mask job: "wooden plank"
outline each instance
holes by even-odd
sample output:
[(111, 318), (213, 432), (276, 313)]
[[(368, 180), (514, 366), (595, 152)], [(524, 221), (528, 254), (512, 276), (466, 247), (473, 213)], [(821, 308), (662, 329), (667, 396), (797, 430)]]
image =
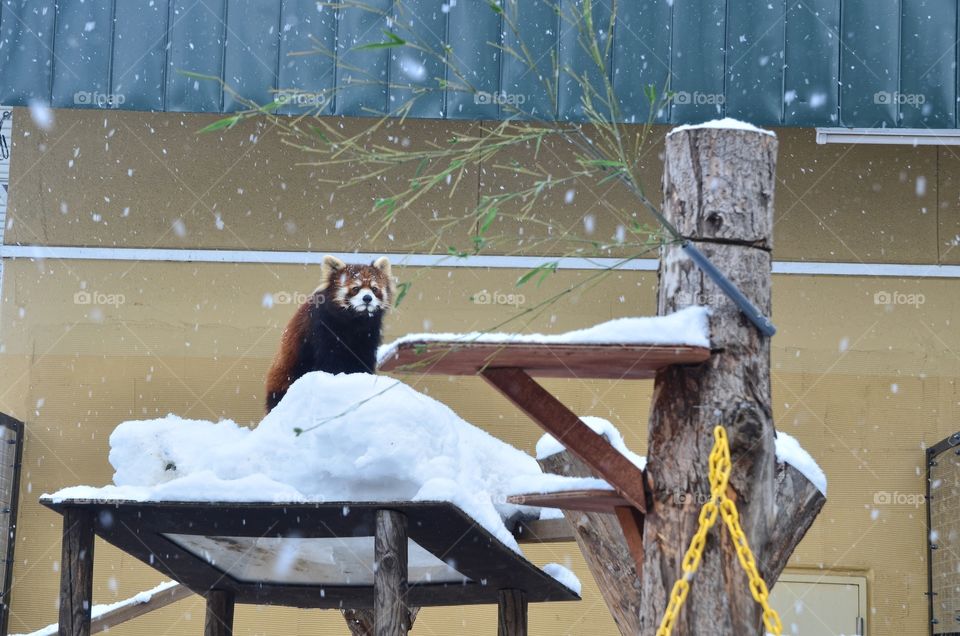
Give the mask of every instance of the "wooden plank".
[(498, 636), (527, 636), (528, 618), (528, 604), (526, 596), (522, 590), (510, 589), (499, 590), (498, 613)]
[(617, 508), (630, 507), (630, 502), (614, 491), (594, 489), (547, 493), (533, 493), (508, 496), (506, 502), (514, 504), (591, 512), (608, 513), (613, 514)]
[(404, 636), (410, 631), (410, 621), (407, 608), (408, 562), (407, 518), (402, 512), (384, 509), (377, 511), (375, 539), (374, 588), (374, 616), (375, 636)]
[(485, 343), (481, 344), (463, 344), (428, 342), (409, 342), (399, 346), (395, 355), (381, 363), (380, 370), (386, 372), (421, 373), (455, 375), (476, 375), (488, 368), (510, 367), (523, 369), (530, 375), (536, 377), (591, 379), (652, 379), (659, 369), (673, 365), (699, 364), (710, 358), (710, 350), (704, 347), (633, 345), (574, 345)]
[(615, 509), (615, 513), (619, 522), (631, 554), (636, 564), (638, 578), (642, 578), (644, 557), (643, 538), (643, 530), (644, 516), (631, 506), (620, 506)]
[(532, 379), (524, 370), (515, 368), (489, 368), (482, 372), (482, 376), (544, 429), (564, 445), (568, 450), (587, 464), (602, 478), (618, 490), (627, 501), (643, 513), (646, 509), (644, 486), (644, 473), (618, 451), (602, 436), (591, 429), (563, 404)]
[(234, 615), (235, 599), (233, 592), (223, 590), (210, 590), (206, 595), (206, 608), (204, 636), (232, 636)]
[(180, 584), (178, 584), (167, 589), (153, 594), (148, 602), (142, 603), (134, 603), (100, 615), (92, 620), (91, 633), (99, 633), (143, 615), (167, 606), (194, 594), (190, 589)]
[(64, 636), (88, 636), (91, 632), (91, 623), (94, 541), (94, 514), (91, 510), (71, 507), (67, 507), (64, 511), (63, 525), (59, 625), (59, 635)]
[(522, 522), (514, 529), (514, 536), (520, 544), (537, 544), (575, 541), (575, 537), (569, 523), (563, 518), (556, 519), (534, 520)]

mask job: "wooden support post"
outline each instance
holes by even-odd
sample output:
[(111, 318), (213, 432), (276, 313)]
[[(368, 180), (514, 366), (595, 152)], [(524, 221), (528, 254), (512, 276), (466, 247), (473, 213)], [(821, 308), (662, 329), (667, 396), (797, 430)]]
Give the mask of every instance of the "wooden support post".
[(234, 593), (224, 590), (210, 590), (206, 595), (206, 610), (204, 636), (232, 636), (235, 604)]
[(408, 581), (408, 557), (407, 524), (406, 516), (397, 510), (377, 510), (375, 538), (374, 595), (374, 616), (375, 636), (405, 636), (409, 631), (411, 626), (406, 601)]
[(63, 524), (59, 624), (59, 635), (64, 636), (89, 636), (91, 627), (92, 591), (94, 556), (94, 514), (88, 510), (66, 507), (63, 514)]
[(525, 591), (512, 589), (499, 590), (498, 599), (498, 636), (527, 636), (528, 614), (528, 603)]

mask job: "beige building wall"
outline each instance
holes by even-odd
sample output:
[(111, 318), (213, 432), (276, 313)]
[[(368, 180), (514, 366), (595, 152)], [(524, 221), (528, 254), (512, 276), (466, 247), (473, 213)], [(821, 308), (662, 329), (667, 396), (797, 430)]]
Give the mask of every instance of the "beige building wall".
[[(292, 305), (265, 306), (264, 295), (311, 290), (318, 268), (293, 265), (6, 259), (0, 315), (0, 410), (27, 422), (11, 632), (33, 630), (56, 619), (60, 517), (37, 504), (38, 495), (68, 485), (109, 483), (108, 436), (120, 421), (171, 414), (256, 425), (262, 411), (262, 380)], [(923, 493), (925, 448), (959, 429), (960, 334), (952, 323), (960, 308), (955, 280), (819, 276), (775, 276), (774, 410), (778, 427), (800, 439), (830, 478), (829, 502), (790, 563), (799, 572), (856, 573), (867, 577), (870, 635), (920, 636), (927, 633), (925, 517), (924, 507), (876, 504), (877, 493)], [(50, 134), (31, 128), (26, 112), (15, 112), (10, 218), (6, 244), (385, 252), (426, 251), (422, 239), (473, 205), (479, 192), (495, 183), (490, 174), (478, 174), (474, 187), (437, 195), (374, 240), (376, 183), (343, 192), (319, 180), (349, 175), (296, 164), (304, 158), (265, 126), (251, 124), (218, 137), (194, 134), (210, 117), (57, 111), (57, 126)], [(957, 209), (960, 168), (937, 149), (816, 147), (810, 130), (782, 130), (775, 252), (776, 259), (925, 264), (958, 262), (949, 233), (960, 233)], [(397, 275), (413, 286), (387, 327), (387, 339), (409, 331), (486, 329), (590, 277), (590, 272), (563, 270), (538, 287), (526, 286), (521, 307), (474, 304), (470, 298), (482, 290), (512, 291), (522, 270), (400, 267)], [(578, 288), (540, 314), (509, 323), (508, 328), (555, 332), (654, 310), (655, 273), (614, 273)], [(598, 233), (606, 237), (635, 212), (628, 198), (615, 192), (591, 194), (584, 185), (573, 200), (538, 214), (555, 227), (525, 223), (529, 244), (516, 245), (517, 227), (505, 220), (491, 253), (558, 254), (577, 247), (562, 235), (583, 228), (583, 214), (596, 214)], [(409, 378), (405, 380), (455, 409), (461, 416), (530, 453), (540, 431), (481, 381), (471, 378)], [(608, 417), (623, 431), (631, 447), (643, 454), (651, 382), (574, 382), (547, 382), (578, 414)], [(584, 601), (531, 607), (533, 634), (615, 634), (613, 625), (573, 543), (525, 548), (531, 561), (569, 563), (584, 582)], [(343, 634), (341, 618), (331, 612), (242, 607), (236, 620), (237, 634)], [(159, 574), (100, 542), (94, 596), (97, 603), (123, 599), (160, 581)], [(204, 606), (193, 598), (111, 631), (120, 635), (200, 633)], [(491, 633), (495, 623), (494, 607), (424, 610), (414, 634)], [(413, 143), (443, 138), (451, 132), (417, 121), (404, 126)], [(922, 305), (877, 305), (873, 296), (880, 291), (923, 294)], [(473, 224), (459, 223), (438, 244), (468, 245)], [(74, 294), (84, 290), (112, 298), (112, 304), (76, 305)], [(652, 149), (648, 170), (656, 184), (657, 148)], [(550, 161), (563, 161), (562, 147)]]

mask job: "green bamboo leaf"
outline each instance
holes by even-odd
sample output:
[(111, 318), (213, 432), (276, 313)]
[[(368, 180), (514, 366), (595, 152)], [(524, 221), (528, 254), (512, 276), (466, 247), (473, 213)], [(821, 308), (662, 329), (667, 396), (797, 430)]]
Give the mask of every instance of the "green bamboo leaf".
[(657, 100), (656, 88), (653, 84), (649, 84), (644, 87), (644, 91), (648, 101), (651, 107), (655, 105)]
[(394, 306), (398, 307), (407, 294), (412, 283), (407, 282), (397, 283), (398, 294), (395, 301)]
[(201, 129), (199, 132), (204, 133), (232, 127), (240, 121), (241, 117), (240, 115), (236, 115), (228, 117), (216, 121)]
[(543, 263), (543, 264), (529, 271), (518, 279), (516, 285), (518, 287), (528, 282), (540, 273), (540, 277), (537, 283), (538, 286), (550, 273), (555, 273), (559, 265), (558, 261)]
[(496, 0), (488, 0), (488, 6), (496, 13), (502, 15), (503, 13), (503, 9)]
[(487, 211), (485, 215), (481, 224), (480, 230), (480, 234), (485, 234), (495, 219), (498, 213), (498, 208), (495, 206), (491, 206)]
[(374, 210), (384, 207), (388, 208), (384, 218), (384, 219), (389, 220), (394, 216), (397, 202), (395, 197), (379, 198), (375, 203)]
[(375, 50), (400, 46), (405, 46), (407, 42), (395, 34), (387, 30), (383, 30), (384, 35), (388, 38), (388, 41), (382, 42), (372, 43), (356, 47), (353, 49), (357, 51), (368, 50)]

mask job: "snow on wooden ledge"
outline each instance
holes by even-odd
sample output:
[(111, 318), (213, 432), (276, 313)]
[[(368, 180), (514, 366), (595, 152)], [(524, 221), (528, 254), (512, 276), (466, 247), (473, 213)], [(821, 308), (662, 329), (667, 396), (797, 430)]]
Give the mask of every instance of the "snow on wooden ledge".
[[(799, 443), (794, 437), (778, 430), (775, 442), (775, 452), (777, 461), (791, 465), (799, 471), (825, 497), (827, 490), (827, 477), (813, 458)], [(581, 416), (581, 420), (595, 432), (603, 436), (612, 446), (636, 465), (642, 469), (646, 467), (646, 458), (635, 453), (628, 448), (620, 431), (610, 422), (603, 418), (588, 416)], [(564, 451), (565, 447), (550, 434), (544, 434), (537, 443), (536, 448), (537, 459), (541, 460)], [(549, 493), (575, 489), (575, 482), (558, 482), (554, 485), (542, 479), (539, 490), (532, 490), (528, 492)], [(602, 482), (606, 488), (610, 488), (609, 484)]]
[(668, 136), (680, 131), (700, 129), (720, 129), (737, 130), (753, 132), (775, 137), (775, 132), (760, 128), (749, 123), (727, 117), (719, 120), (713, 120), (698, 124), (688, 124), (675, 127), (666, 134)]
[(558, 334), (533, 334), (486, 332), (444, 333), (423, 333), (407, 334), (388, 344), (381, 346), (378, 352), (378, 360), (381, 364), (396, 354), (401, 345), (409, 343), (504, 344), (592, 345), (605, 344), (640, 345), (665, 345), (709, 347), (709, 308), (700, 306), (691, 306), (666, 316), (618, 318), (586, 328)]

